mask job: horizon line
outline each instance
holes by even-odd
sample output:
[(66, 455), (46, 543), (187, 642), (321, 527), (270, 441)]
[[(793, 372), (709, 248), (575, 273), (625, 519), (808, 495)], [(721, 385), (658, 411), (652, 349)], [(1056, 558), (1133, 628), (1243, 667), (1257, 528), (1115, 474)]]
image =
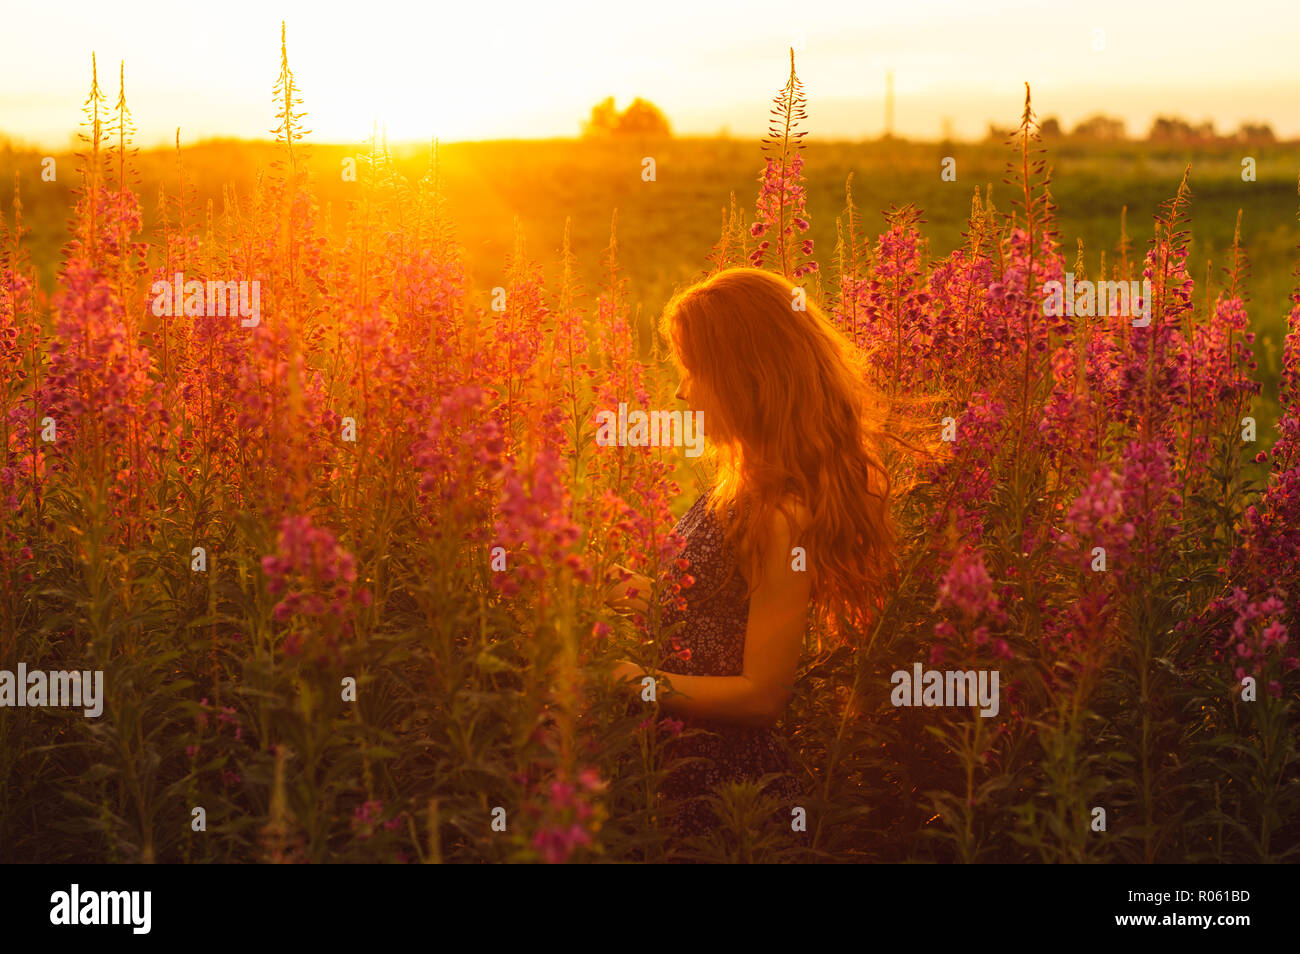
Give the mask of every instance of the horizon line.
[[(529, 135), (458, 139), (431, 137), (424, 139), (405, 138), (387, 141), (388, 149), (428, 148), (436, 142), (440, 146), (485, 144), (562, 142), (619, 144), (703, 141), (745, 142), (762, 143), (764, 135), (741, 136), (720, 130), (713, 133), (697, 133), (641, 136)], [(1148, 136), (1082, 137), (1070, 133), (1043, 136), (1037, 133), (1045, 146), (1054, 143), (1107, 146), (1204, 146), (1263, 143), (1261, 139), (1240, 137), (1235, 132), (1185, 139), (1152, 139)], [(868, 136), (829, 135), (816, 136), (811, 133), (801, 141), (828, 144), (863, 144), (942, 145), (946, 143), (968, 145), (1004, 145), (1007, 137), (986, 135), (981, 137), (921, 137), (892, 134)], [(66, 143), (51, 150), (47, 142), (31, 140), (0, 130), (0, 147), (9, 152), (68, 154), (77, 152), (82, 146)], [(275, 138), (210, 135), (191, 141), (182, 141), (181, 148), (234, 143), (252, 146), (273, 146), (279, 144)], [(356, 148), (371, 143), (364, 139), (351, 142), (340, 140), (302, 140), (302, 145), (329, 148)], [(159, 139), (150, 144), (135, 142), (132, 146), (143, 153), (177, 149), (176, 141)], [(1300, 135), (1287, 138), (1275, 135), (1268, 145), (1285, 146), (1300, 145)], [(1017, 129), (1004, 130), (1008, 136), (1017, 136)], [(69, 132), (68, 137), (84, 134)]]

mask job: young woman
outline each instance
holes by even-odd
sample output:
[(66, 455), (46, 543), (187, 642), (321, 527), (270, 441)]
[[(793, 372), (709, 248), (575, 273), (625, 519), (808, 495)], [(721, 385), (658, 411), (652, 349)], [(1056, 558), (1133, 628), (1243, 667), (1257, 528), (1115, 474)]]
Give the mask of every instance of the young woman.
[[(788, 819), (800, 791), (789, 756), (775, 728), (791, 698), (811, 615), (834, 629), (862, 624), (879, 605), (894, 563), (895, 536), (890, 517), (891, 480), (879, 453), (884, 411), (856, 352), (813, 302), (782, 277), (755, 268), (726, 269), (672, 297), (661, 323), (682, 379), (676, 397), (702, 413), (704, 432), (717, 467), (715, 483), (677, 523), (695, 584), (685, 591), (686, 611), (665, 604), (663, 617), (690, 655), (661, 665), (673, 690), (659, 696), (663, 711), (690, 727), (709, 731), (673, 742), (676, 755), (703, 757), (674, 771), (661, 793), (678, 807), (672, 819), (677, 835), (701, 834), (717, 823), (701, 797), (722, 781), (757, 780), (768, 772), (784, 774), (766, 790), (782, 799), (781, 817)], [(621, 610), (644, 610), (652, 581), (636, 576), (615, 583), (606, 598)], [(639, 699), (643, 669), (625, 661), (614, 672)]]

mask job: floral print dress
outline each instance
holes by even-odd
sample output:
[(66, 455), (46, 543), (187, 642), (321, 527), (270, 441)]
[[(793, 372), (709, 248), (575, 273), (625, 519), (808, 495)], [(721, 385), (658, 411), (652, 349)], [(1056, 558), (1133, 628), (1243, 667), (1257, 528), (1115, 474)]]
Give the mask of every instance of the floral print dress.
[[(741, 675), (749, 607), (746, 582), (739, 569), (734, 549), (725, 542), (724, 528), (708, 507), (709, 493), (700, 497), (676, 525), (676, 533), (685, 540), (684, 555), (695, 582), (686, 593), (687, 605), (683, 612), (669, 603), (664, 616), (665, 625), (682, 624), (674, 633), (682, 649), (689, 649), (688, 659), (674, 658), (660, 666), (667, 673), (706, 676), (734, 676)], [(704, 757), (701, 761), (675, 767), (661, 787), (661, 795), (669, 801), (670, 825), (677, 838), (705, 834), (719, 824), (710, 807), (696, 796), (712, 794), (712, 786), (731, 781), (756, 780), (770, 772), (784, 773), (764, 791), (783, 799), (779, 816), (788, 820), (792, 801), (799, 794), (790, 755), (778, 731), (709, 720), (681, 717), (684, 729), (698, 728), (708, 731), (688, 737), (675, 737), (668, 746), (673, 757)]]

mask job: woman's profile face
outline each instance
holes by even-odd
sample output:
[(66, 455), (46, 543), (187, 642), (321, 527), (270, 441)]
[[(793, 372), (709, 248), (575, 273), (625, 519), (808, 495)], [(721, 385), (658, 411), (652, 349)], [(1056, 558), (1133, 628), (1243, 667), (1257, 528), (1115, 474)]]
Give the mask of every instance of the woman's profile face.
[(674, 395), (675, 399), (684, 402), (689, 406), (690, 402), (689, 389), (689, 383), (690, 379), (689, 372), (683, 371), (681, 381)]
[(680, 383), (674, 395), (675, 399), (684, 403), (687, 409), (686, 413), (695, 415), (695, 426), (702, 437), (705, 433), (705, 424), (704, 419), (705, 415), (702, 410), (699, 398), (703, 395), (695, 394), (696, 386), (688, 371), (683, 369)]

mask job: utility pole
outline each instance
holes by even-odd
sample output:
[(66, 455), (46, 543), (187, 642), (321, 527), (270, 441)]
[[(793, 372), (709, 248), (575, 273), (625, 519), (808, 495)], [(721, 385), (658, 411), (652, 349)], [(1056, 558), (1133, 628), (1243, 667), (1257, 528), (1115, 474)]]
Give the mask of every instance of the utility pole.
[(894, 74), (892, 69), (887, 71), (885, 85), (885, 138), (893, 138), (894, 132)]

